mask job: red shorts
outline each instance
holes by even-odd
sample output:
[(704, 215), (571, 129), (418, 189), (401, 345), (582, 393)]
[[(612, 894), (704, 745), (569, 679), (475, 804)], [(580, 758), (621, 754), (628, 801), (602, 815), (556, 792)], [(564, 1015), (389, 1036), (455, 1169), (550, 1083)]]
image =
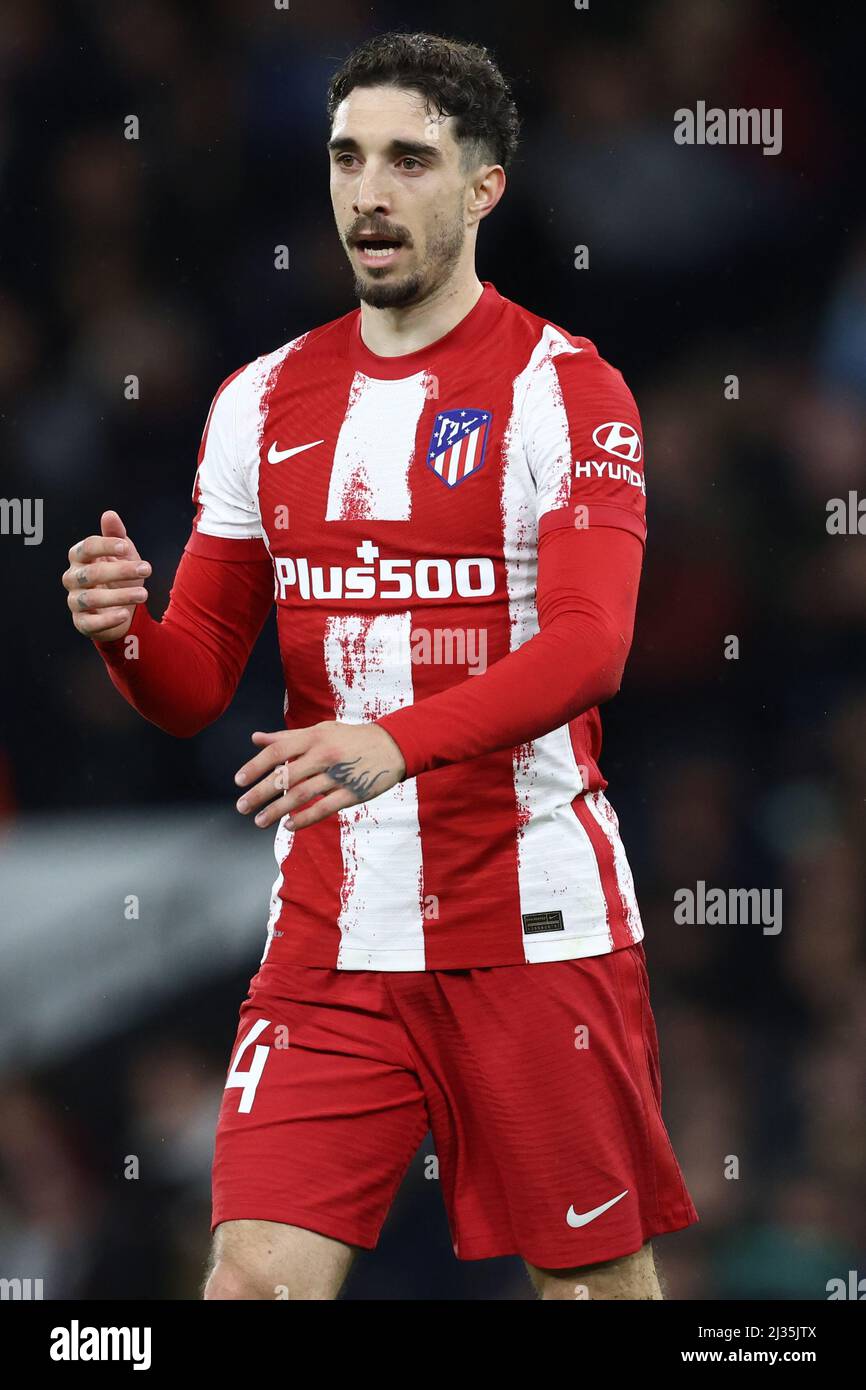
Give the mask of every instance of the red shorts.
[(651, 1236), (689, 1226), (698, 1219), (663, 1124), (658, 1050), (642, 943), (603, 955), (548, 963), (430, 972), (369, 972), (268, 964), (261, 967), (240, 1010), (240, 1022), (218, 1123), (213, 1173), (213, 1227), (238, 1218), (294, 1224), (356, 1246), (372, 1249), (405, 1172), (427, 1130), (432, 1130), (455, 1255), (466, 1260), (518, 1254), (537, 1267), (571, 1268), (636, 1252)]

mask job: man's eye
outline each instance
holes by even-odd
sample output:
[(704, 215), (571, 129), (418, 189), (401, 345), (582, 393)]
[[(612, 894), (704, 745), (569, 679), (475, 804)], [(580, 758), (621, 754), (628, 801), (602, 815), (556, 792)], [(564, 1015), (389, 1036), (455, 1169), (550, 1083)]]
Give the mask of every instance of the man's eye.
[(407, 156), (400, 162), (405, 166), (411, 165), (411, 166), (420, 168), (422, 166), (419, 160), (414, 157)]
[(348, 163), (354, 162), (354, 156), (350, 154), (345, 153), (338, 156), (336, 162), (343, 167), (348, 167)]

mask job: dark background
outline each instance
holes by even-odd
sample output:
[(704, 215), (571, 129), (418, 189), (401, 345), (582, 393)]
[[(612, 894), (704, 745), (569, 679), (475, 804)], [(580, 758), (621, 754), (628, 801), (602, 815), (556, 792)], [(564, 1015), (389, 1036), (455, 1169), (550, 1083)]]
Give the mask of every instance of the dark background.
[[(513, 80), (525, 134), (504, 201), (479, 232), (479, 273), (508, 297), (593, 341), (624, 372), (641, 409), (646, 436), (649, 536), (636, 636), (621, 694), (605, 711), (604, 769), (635, 873), (661, 1044), (665, 1118), (702, 1222), (655, 1244), (671, 1298), (825, 1299), (826, 1281), (865, 1264), (866, 1006), (863, 945), (866, 537), (828, 535), (826, 502), (862, 485), (866, 452), (866, 220), (863, 193), (864, 85), (857, 8), (712, 0), (590, 6), (382, 3), (292, 0), (287, 13), (264, 2), (5, 3), (0, 11), (0, 453), (3, 496), (44, 498), (43, 544), (0, 535), (4, 635), (0, 746), (0, 871), (56, 816), (56, 857), (73, 853), (64, 836), (92, 816), (229, 807), (251, 730), (280, 725), (283, 688), (271, 618), (231, 709), (213, 728), (189, 742), (171, 739), (123, 705), (89, 643), (74, 632), (60, 585), (69, 547), (115, 507), (153, 570), (150, 611), (161, 614), (191, 520), (196, 448), (213, 391), (240, 364), (353, 307), (350, 276), (333, 227), (327, 188), (325, 90), (329, 74), (355, 43), (380, 29), (425, 27), (488, 44)], [(210, 1142), (238, 1007), (261, 950), (142, 999), (96, 1036), (75, 1034), (33, 1063), (7, 1034), (0, 1063), (0, 1275), (46, 1274), (45, 1297), (195, 1298), (207, 1245)], [(518, 1261), (454, 1261), (436, 1182), (423, 1177), (427, 1138), (376, 1251), (355, 1266), (347, 1298), (529, 1298)], [(697, 104), (783, 108), (783, 149), (677, 146), (673, 111)], [(784, 890), (783, 929), (677, 924), (673, 894), (696, 884)], [(28, 894), (0, 894), (0, 944), (28, 933)], [(95, 881), (105, 869), (98, 835), (73, 851)], [(248, 890), (264, 936), (268, 882), (255, 871)], [(77, 919), (75, 899), (55, 903), (57, 942)], [(142, 1156), (141, 1179), (123, 1180), (126, 1154)], [(140, 377), (140, 400), (124, 399), (126, 374)], [(290, 269), (274, 269), (276, 245), (289, 246)], [(574, 269), (576, 245), (589, 246), (590, 269)], [(127, 115), (140, 118), (139, 140), (123, 138)], [(4, 987), (39, 992), (38, 973)], [(739, 399), (724, 398), (729, 373), (739, 377)], [(725, 659), (728, 636), (739, 637), (739, 658)], [(739, 1158), (739, 1178), (725, 1178), (728, 1155)]]

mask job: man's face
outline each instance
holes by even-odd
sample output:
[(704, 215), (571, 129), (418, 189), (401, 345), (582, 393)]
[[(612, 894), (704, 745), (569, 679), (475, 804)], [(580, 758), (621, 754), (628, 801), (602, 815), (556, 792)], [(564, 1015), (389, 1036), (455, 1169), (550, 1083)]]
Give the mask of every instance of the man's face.
[(460, 161), (460, 148), (453, 135), (453, 117), (437, 118), (428, 113), (419, 93), (389, 86), (355, 88), (336, 109), (330, 141), (330, 188), (337, 229), (355, 275), (355, 288), (359, 298), (376, 308), (399, 307), (420, 302), (451, 277), (459, 262), (467, 240), (466, 201), (470, 183)]

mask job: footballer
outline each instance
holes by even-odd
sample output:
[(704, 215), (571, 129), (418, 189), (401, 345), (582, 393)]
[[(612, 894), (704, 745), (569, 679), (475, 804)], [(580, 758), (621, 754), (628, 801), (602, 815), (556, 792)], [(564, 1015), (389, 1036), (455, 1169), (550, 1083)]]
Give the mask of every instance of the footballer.
[(192, 737), (227, 709), (265, 620), (275, 604), (284, 681), (283, 728), (252, 733), (255, 752), (236, 773), (238, 811), (274, 833), (277, 876), (270, 895), (264, 953), (241, 1009), (219, 1117), (213, 1169), (212, 1249), (205, 1299), (336, 1299), (358, 1250), (372, 1249), (414, 1152), (431, 1129), (455, 1256), (464, 1260), (520, 1255), (540, 1299), (661, 1299), (651, 1240), (698, 1220), (662, 1119), (659, 1059), (634, 882), (601, 769), (599, 706), (618, 692), (631, 641), (647, 529), (642, 427), (630, 389), (590, 342), (511, 301), (475, 272), (476, 236), (503, 196), (520, 125), (508, 83), (484, 47), (428, 34), (390, 33), (365, 41), (335, 73), (328, 92), (330, 193), (338, 235), (351, 267), (359, 307), (240, 367), (219, 386), (205, 424), (193, 489), (194, 517), (165, 613), (156, 621), (146, 606), (149, 572), (117, 512), (103, 512), (100, 534), (73, 545), (63, 580), (76, 629), (93, 640), (117, 689), (144, 717), (176, 737)]

